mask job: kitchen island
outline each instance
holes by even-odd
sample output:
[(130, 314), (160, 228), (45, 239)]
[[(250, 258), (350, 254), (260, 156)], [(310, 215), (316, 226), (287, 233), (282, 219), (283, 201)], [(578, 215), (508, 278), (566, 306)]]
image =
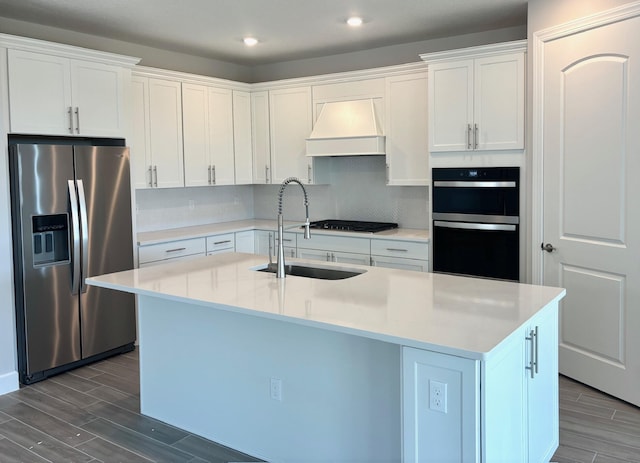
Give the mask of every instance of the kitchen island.
[[(548, 461), (558, 445), (557, 310), (564, 289), (435, 274), (351, 266), (362, 274), (343, 280), (323, 280), (291, 276), (279, 280), (271, 273), (256, 271), (266, 265), (264, 257), (234, 252), (91, 278), (86, 283), (137, 294), (139, 307), (141, 410), (144, 414), (272, 462)], [(305, 266), (342, 267), (294, 260)]]

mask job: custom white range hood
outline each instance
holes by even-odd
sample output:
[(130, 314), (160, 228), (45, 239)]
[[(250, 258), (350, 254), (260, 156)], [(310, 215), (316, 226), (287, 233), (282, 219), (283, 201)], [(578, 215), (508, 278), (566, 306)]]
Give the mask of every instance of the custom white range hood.
[(376, 113), (373, 99), (363, 99), (359, 100), (334, 102), (325, 103), (322, 108), (311, 134), (306, 140), (307, 156), (343, 156), (366, 155), (385, 155), (385, 137), (382, 132)]

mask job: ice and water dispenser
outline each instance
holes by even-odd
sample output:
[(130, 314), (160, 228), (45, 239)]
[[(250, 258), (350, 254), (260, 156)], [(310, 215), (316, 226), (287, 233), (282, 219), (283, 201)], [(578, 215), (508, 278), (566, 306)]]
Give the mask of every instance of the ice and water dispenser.
[(32, 217), (33, 249), (33, 260), (34, 266), (51, 265), (70, 261), (69, 248), (69, 239), (68, 214), (56, 214), (54, 215), (41, 215)]

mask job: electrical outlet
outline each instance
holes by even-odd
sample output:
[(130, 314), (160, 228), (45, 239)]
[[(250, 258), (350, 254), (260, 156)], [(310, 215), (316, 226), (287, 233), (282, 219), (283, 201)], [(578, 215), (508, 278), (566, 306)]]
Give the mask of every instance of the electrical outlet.
[(432, 380), (429, 380), (429, 408), (432, 410), (444, 413), (447, 413), (447, 385), (448, 384)]
[(270, 395), (271, 399), (279, 401), (283, 400), (282, 399), (282, 380), (277, 378), (271, 378), (270, 383)]

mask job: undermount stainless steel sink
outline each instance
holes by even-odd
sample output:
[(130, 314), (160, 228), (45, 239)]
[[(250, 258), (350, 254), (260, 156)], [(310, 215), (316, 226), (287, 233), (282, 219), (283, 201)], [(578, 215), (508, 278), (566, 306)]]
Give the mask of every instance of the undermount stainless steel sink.
[[(302, 277), (329, 280), (338, 280), (350, 278), (366, 272), (366, 270), (345, 269), (341, 269), (326, 267), (317, 267), (305, 265), (287, 264), (285, 266), (285, 275), (297, 276)], [(269, 264), (265, 266), (253, 269), (262, 272), (277, 273), (277, 268), (275, 264)]]

